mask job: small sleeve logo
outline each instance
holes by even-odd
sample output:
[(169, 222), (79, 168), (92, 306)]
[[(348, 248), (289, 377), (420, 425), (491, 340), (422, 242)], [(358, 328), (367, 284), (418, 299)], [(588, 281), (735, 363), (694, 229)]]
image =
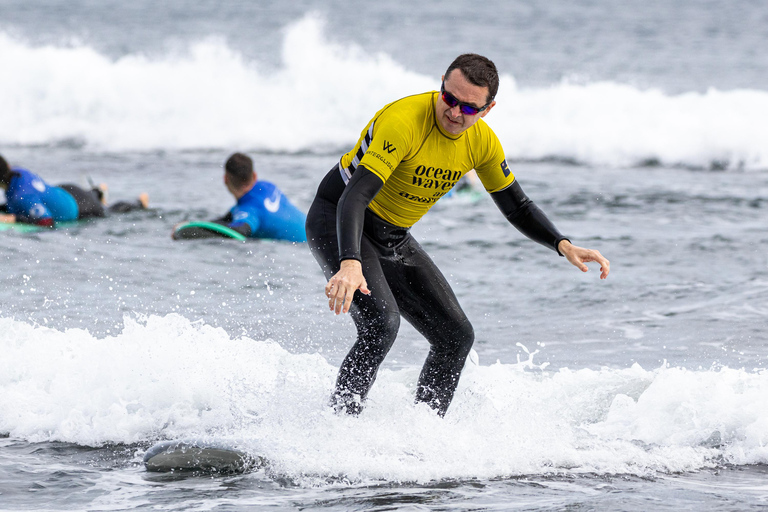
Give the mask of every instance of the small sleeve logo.
[(34, 219), (42, 218), (46, 215), (46, 211), (45, 207), (41, 204), (38, 203), (34, 205), (29, 209), (29, 216)]
[(267, 210), (272, 213), (276, 213), (280, 207), (280, 203), (281, 197), (279, 193), (276, 193), (274, 197), (265, 199), (264, 201), (264, 205)]
[(506, 160), (503, 160), (501, 164), (501, 169), (505, 177), (508, 177), (510, 173)]

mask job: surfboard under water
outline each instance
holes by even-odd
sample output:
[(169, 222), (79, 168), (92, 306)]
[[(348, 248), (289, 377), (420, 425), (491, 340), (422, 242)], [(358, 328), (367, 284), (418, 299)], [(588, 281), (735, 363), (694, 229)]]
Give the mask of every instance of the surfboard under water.
[[(53, 230), (52, 228), (28, 223), (18, 222), (8, 223), (0, 222), (0, 232), (5, 231), (10, 231), (20, 233), (34, 233)], [(86, 221), (68, 221), (64, 222), (56, 222), (54, 229), (58, 230), (72, 227)]]
[(266, 465), (266, 460), (261, 457), (253, 456), (243, 451), (232, 443), (194, 439), (159, 442), (146, 451), (143, 460), (147, 471), (165, 472), (180, 471), (216, 473), (241, 473), (257, 469)]
[(229, 238), (242, 241), (247, 239), (244, 235), (226, 226), (214, 222), (202, 221), (192, 221), (180, 224), (175, 227), (171, 237), (175, 240), (206, 239), (207, 238)]
[(39, 226), (33, 224), (17, 223), (0, 223), (0, 231), (12, 231), (25, 233), (32, 232), (37, 232), (45, 230), (50, 228)]

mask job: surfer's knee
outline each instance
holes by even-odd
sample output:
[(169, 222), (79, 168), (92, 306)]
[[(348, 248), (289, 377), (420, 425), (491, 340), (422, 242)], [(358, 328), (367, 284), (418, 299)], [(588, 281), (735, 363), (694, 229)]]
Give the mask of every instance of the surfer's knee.
[(452, 336), (457, 347), (458, 351), (468, 354), (474, 342), (475, 336), (473, 327), (469, 321), (465, 321), (456, 328)]
[(467, 319), (462, 322), (445, 326), (446, 327), (437, 333), (436, 338), (432, 343), (432, 349), (440, 353), (447, 354), (454, 354), (460, 357), (465, 358), (469, 353), (473, 345), (475, 339), (474, 330), (471, 324)]
[(358, 323), (358, 335), (359, 339), (364, 340), (368, 346), (375, 347), (381, 347), (384, 356), (393, 344), (398, 334), (400, 323), (400, 316), (399, 311), (385, 310)]

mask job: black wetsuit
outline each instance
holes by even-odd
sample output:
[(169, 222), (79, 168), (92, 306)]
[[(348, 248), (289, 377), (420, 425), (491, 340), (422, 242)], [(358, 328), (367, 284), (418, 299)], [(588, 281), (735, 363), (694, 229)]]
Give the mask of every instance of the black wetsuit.
[(66, 191), (74, 198), (78, 206), (78, 220), (105, 217), (107, 212), (114, 213), (126, 213), (134, 210), (143, 209), (143, 205), (138, 200), (133, 202), (122, 201), (114, 203), (106, 209), (101, 203), (102, 193), (97, 187), (90, 190), (86, 190), (76, 185), (70, 184), (57, 185)]
[[(358, 201), (344, 212), (353, 214), (337, 216), (337, 205), (346, 188), (336, 165), (323, 179), (307, 216), (306, 228), (309, 246), (328, 280), (338, 271), (342, 259), (359, 259), (371, 295), (355, 292), (350, 312), (357, 328), (357, 340), (343, 362), (339, 372), (332, 404), (337, 410), (358, 413), (374, 381), (379, 367), (395, 340), (399, 327), (401, 315), (430, 342), (430, 351), (419, 378), (415, 400), (426, 402), (442, 415), (446, 413), (452, 399), (465, 361), (474, 341), (473, 329), (445, 277), (407, 229), (390, 224), (368, 209), (359, 215), (381, 186), (381, 181), (361, 165), (347, 186), (357, 188), (355, 197), (347, 201)], [(513, 186), (492, 195), (500, 209), (515, 226), (532, 239), (555, 250), (563, 237), (514, 182)], [(364, 219), (362, 226), (357, 225), (357, 218)]]
[(78, 206), (78, 220), (92, 218), (105, 217), (105, 210), (100, 201), (98, 190), (86, 190), (78, 186), (71, 184), (63, 184), (58, 186), (70, 194), (75, 200)]

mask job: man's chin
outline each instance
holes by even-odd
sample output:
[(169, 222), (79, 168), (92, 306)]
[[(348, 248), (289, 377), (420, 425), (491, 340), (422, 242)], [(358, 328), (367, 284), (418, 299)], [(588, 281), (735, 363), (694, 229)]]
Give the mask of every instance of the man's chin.
[(445, 131), (452, 134), (456, 135), (460, 134), (463, 130), (463, 126), (458, 123), (452, 122), (449, 120), (444, 118), (441, 123)]

